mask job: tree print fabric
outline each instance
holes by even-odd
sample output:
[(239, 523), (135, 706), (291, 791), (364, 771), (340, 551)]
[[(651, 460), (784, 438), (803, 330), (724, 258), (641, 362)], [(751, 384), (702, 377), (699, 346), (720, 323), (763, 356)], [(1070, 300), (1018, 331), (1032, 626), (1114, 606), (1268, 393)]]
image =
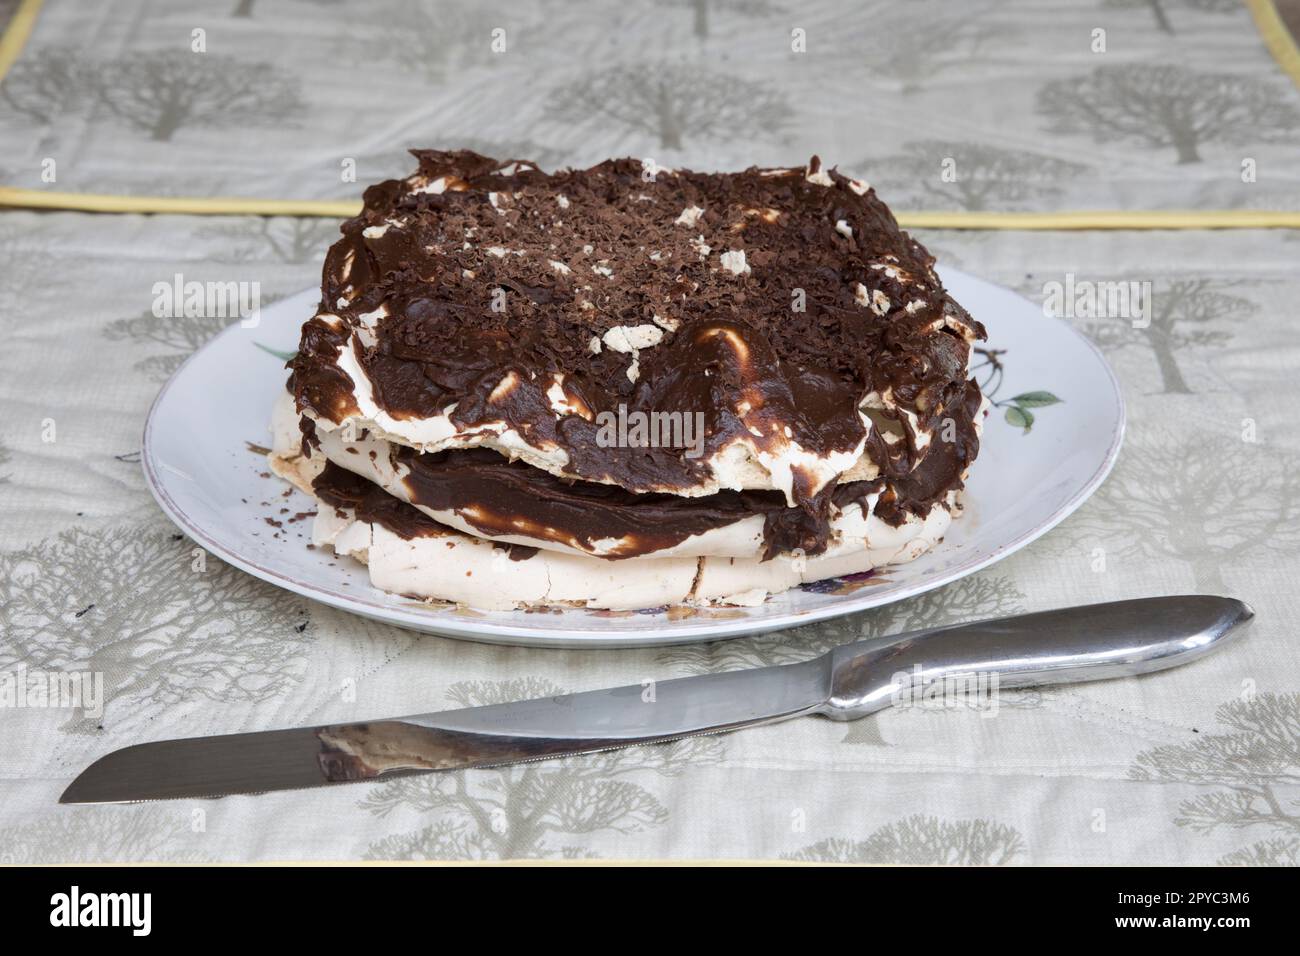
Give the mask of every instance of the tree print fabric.
[[(1044, 301), (1047, 284), (1076, 280), (1142, 283), (1151, 304), (1143, 319), (1082, 313), (1067, 319), (1100, 346), (1121, 379), (1130, 416), (1127, 443), (1109, 483), (1069, 521), (1013, 558), (934, 593), (857, 616), (720, 644), (620, 652), (536, 651), (459, 643), (367, 622), (273, 589), (204, 554), (159, 513), (139, 474), (140, 427), (161, 382), (230, 319), (156, 316), (150, 289), (161, 280), (258, 281), (263, 305), (314, 285), (337, 223), (316, 219), (90, 215), (0, 210), (0, 408), (0, 678), (82, 670), (104, 675), (102, 707), (0, 707), (0, 862), (575, 858), (723, 858), (896, 864), (1200, 863), (1293, 865), (1300, 861), (1300, 664), (1293, 623), (1300, 618), (1300, 441), (1287, 403), (1300, 359), (1293, 318), (1300, 291), (1298, 232), (920, 232), (940, 260)], [(25, 188), (148, 195), (354, 198), (363, 184), (407, 170), (406, 145), (460, 146), (562, 166), (624, 154), (707, 169), (804, 162), (813, 152), (870, 181), (899, 210), (1290, 209), (1300, 194), (1300, 93), (1269, 59), (1243, 6), (1209, 0), (1014, 0), (962, 5), (961, 23), (932, 35), (920, 26), (949, 22), (952, 3), (876, 4), (846, 23), (844, 3), (767, 0), (651, 0), (597, 5), (422, 2), (289, 0), (127, 1), (107, 23), (62, 0), (48, 0), (27, 48), (0, 87), (0, 183)], [(72, 776), (102, 753), (143, 740), (379, 717), (808, 659), (840, 643), (924, 626), (1091, 602), (1200, 590), (1245, 598), (1258, 613), (1244, 641), (1188, 668), (1138, 679), (1000, 694), (998, 709), (901, 707), (850, 725), (812, 719), (726, 736), (554, 762), (255, 797), (115, 807), (60, 807), (54, 802)], [(1022, 441), (1069, 441), (1051, 430), (1044, 396), (997, 394), (998, 414), (1039, 416)], [(1092, 29), (1106, 30), (1106, 53), (1089, 49)], [(191, 53), (194, 29), (205, 30), (206, 53)]]

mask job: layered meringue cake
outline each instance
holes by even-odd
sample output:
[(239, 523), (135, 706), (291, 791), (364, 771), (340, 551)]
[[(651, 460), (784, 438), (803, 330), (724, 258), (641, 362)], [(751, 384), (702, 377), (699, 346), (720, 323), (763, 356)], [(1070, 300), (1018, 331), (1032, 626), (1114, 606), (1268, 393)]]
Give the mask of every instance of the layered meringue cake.
[(527, 161), (498, 161), (469, 152), (416, 151), (417, 172), (367, 189), (363, 213), (345, 223), (325, 262), (319, 310), (305, 322), (286, 388), (272, 415), (272, 468), (319, 501), (313, 542), (366, 563), (374, 586), (396, 594), (487, 609), (556, 605), (625, 610), (684, 604), (755, 605), (791, 587), (914, 559), (936, 545), (960, 510), (960, 491), (978, 451), (986, 402), (968, 372), (972, 351), (985, 330), (945, 292), (926, 249), (904, 232), (868, 185), (820, 165), (713, 174), (648, 167), (630, 158), (548, 174)]

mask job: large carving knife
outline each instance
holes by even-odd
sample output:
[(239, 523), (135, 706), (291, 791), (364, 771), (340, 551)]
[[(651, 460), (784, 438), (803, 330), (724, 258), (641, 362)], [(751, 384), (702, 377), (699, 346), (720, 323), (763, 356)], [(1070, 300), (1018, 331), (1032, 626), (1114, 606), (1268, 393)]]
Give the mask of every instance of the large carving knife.
[(1254, 612), (1239, 600), (1210, 596), (1175, 596), (1108, 603), (916, 631), (844, 646), (803, 663), (705, 675), (541, 699), (398, 718), (304, 728), (150, 742), (115, 751), (94, 762), (63, 792), (61, 803), (95, 803), (207, 797), (315, 787), (395, 775), (509, 764), (717, 733), (809, 715), (847, 721), (872, 714), (925, 687), (958, 686), (972, 675), (986, 688), (997, 689), (1132, 676), (1178, 666), (1206, 654), (1233, 636)]

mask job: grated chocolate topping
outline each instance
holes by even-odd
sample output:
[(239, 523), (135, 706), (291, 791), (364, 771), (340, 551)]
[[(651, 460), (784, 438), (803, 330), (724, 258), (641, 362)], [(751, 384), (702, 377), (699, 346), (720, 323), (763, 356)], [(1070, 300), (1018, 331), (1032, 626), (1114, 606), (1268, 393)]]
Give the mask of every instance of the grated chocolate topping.
[[(357, 413), (351, 378), (335, 364), (342, 348), (353, 349), (380, 408), (396, 419), (432, 418), (454, 405), (450, 420), (466, 432), (505, 421), (533, 446), (565, 450), (569, 477), (619, 486), (634, 493), (689, 491), (705, 482), (713, 459), (736, 442), (771, 456), (794, 454), (792, 501), (815, 519), (824, 520), (829, 483), (805, 461), (862, 450), (886, 478), (900, 482), (932, 456), (916, 442), (918, 431), (936, 432), (947, 417), (957, 424), (959, 452), (939, 458), (965, 467), (979, 445), (967, 410), (978, 391), (965, 377), (971, 344), (985, 332), (944, 290), (926, 249), (902, 230), (873, 190), (811, 160), (809, 167), (716, 174), (659, 170), (650, 177), (636, 159), (610, 160), (589, 169), (544, 173), (531, 163), (490, 159), (468, 151), (417, 150), (418, 173), (367, 188), (363, 213), (346, 222), (325, 263), (320, 313), (305, 324), (291, 384), (300, 411), (338, 423)], [(607, 447), (600, 441), (597, 414), (627, 410), (704, 415), (704, 454), (694, 458), (680, 448)], [(872, 395), (884, 396), (872, 416), (894, 422), (904, 439), (889, 443), (858, 411)], [(559, 380), (567, 408), (558, 412), (546, 391)]]

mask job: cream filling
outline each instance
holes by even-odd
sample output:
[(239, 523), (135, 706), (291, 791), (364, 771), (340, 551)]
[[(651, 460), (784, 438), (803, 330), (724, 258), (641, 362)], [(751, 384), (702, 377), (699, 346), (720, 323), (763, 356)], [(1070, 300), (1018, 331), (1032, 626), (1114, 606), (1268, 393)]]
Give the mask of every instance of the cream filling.
[[(571, 544), (530, 533), (526, 524), (520, 521), (518, 533), (489, 535), (479, 530), (463, 513), (450, 509), (437, 509), (411, 502), (411, 491), (405, 480), (411, 471), (404, 463), (394, 463), (392, 443), (372, 435), (346, 442), (338, 432), (318, 433), (313, 461), (320, 457), (368, 480), (442, 524), (464, 533), (502, 543), (515, 544), (561, 553), (607, 557), (635, 544), (634, 540), (613, 537)], [(761, 557), (764, 551), (763, 531), (765, 522), (762, 515), (754, 514), (732, 523), (689, 536), (674, 546), (649, 552), (646, 557), (709, 556), (734, 557)], [(830, 548), (863, 549), (895, 541), (900, 531), (872, 514), (877, 497), (873, 494), (866, 497), (866, 512), (855, 502), (831, 517)], [(273, 417), (274, 452), (289, 457), (299, 452), (300, 432), (289, 424), (294, 414), (292, 398), (287, 394), (277, 402)], [(913, 517), (902, 527), (901, 534), (911, 525), (920, 526), (921, 520)], [(564, 529), (557, 529), (560, 538)]]
[[(358, 520), (353, 512), (320, 503), (313, 527), (313, 543), (367, 564), (372, 585), (383, 591), (430, 601), (450, 602), (491, 611), (533, 606), (563, 605), (612, 610), (632, 610), (673, 604), (754, 606), (773, 595), (802, 584), (914, 560), (939, 542), (958, 509), (956, 494), (949, 494), (945, 507), (934, 507), (927, 518), (871, 535), (871, 517), (846, 512), (846, 522), (859, 525), (846, 538), (866, 537), (865, 548), (842, 542), (815, 558), (784, 554), (766, 562), (754, 557), (642, 557), (613, 561), (587, 555), (541, 550), (517, 562), (488, 540), (449, 529), (443, 534), (404, 539), (382, 526)], [(272, 470), (310, 495), (311, 482), (323, 466), (323, 457), (304, 458), (292, 443), (286, 415), (276, 412), (272, 431), (280, 448), (269, 456)]]
[[(372, 383), (350, 345), (341, 349), (336, 365), (354, 382), (352, 396), (359, 412), (337, 421), (308, 412), (322, 433), (345, 429), (344, 434), (355, 434), (365, 430), (386, 440), (431, 453), (449, 449), (482, 447), (491, 448), (557, 476), (573, 478), (567, 451), (559, 445), (535, 437), (529, 439), (501, 419), (462, 430), (450, 420), (456, 404), (449, 404), (440, 414), (426, 418), (396, 419), (377, 404)], [(796, 473), (802, 474), (814, 494), (835, 478), (843, 482), (874, 479), (880, 470), (864, 453), (866, 437), (852, 450), (821, 455), (808, 451), (787, 433), (768, 437), (761, 447), (751, 425), (751, 436), (742, 435), (702, 460), (708, 477), (690, 488), (662, 487), (647, 489), (691, 497), (706, 496), (722, 490), (779, 490), (793, 506)], [(657, 327), (646, 325), (629, 330), (610, 330), (602, 344), (630, 351), (629, 375), (635, 380), (636, 352), (659, 341), (650, 331), (663, 335)], [(923, 452), (932, 440), (913, 412), (900, 408), (888, 392), (883, 396), (873, 393), (862, 406), (901, 414), (915, 435), (917, 448)], [(505, 377), (493, 393), (500, 399), (520, 384)], [(557, 421), (570, 411), (547, 390)], [(868, 434), (873, 426), (865, 414), (859, 413)], [(594, 347), (599, 350), (601, 340), (593, 339)], [(356, 333), (367, 339), (364, 329)]]
[(780, 557), (764, 562), (751, 558), (639, 558), (620, 561), (542, 551), (517, 561), (484, 539), (454, 534), (404, 539), (380, 525), (358, 521), (353, 513), (321, 505), (313, 530), (314, 543), (367, 564), (371, 583), (380, 590), (425, 600), (450, 602), (486, 610), (504, 610), (531, 606), (570, 605), (594, 609), (633, 610), (676, 604), (756, 606), (772, 595), (802, 584), (913, 560), (935, 546), (951, 521), (949, 510), (939, 507), (901, 544), (827, 554), (811, 558)]

